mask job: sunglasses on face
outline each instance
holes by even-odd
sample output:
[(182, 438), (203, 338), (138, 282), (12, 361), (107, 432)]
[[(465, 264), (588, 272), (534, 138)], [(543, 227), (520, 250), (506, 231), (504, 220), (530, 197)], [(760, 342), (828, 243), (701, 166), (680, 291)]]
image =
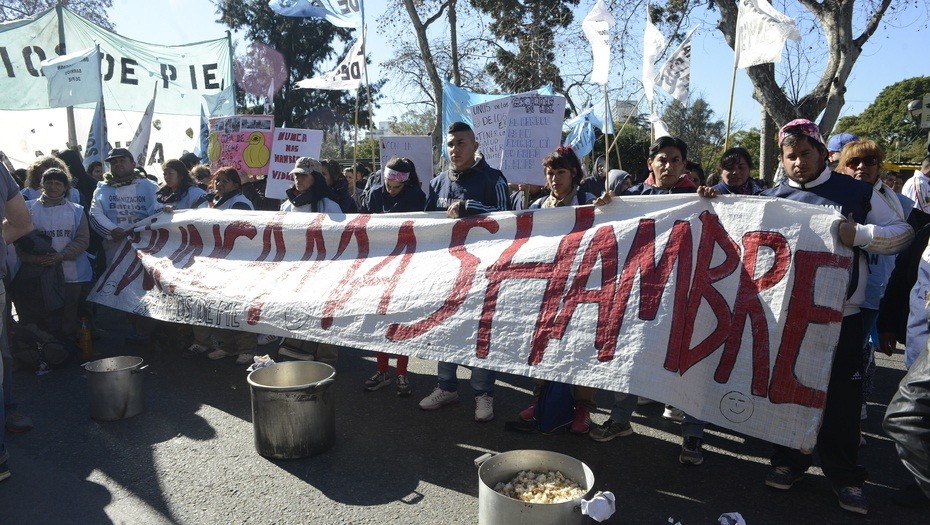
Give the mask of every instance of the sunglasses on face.
[(846, 160), (845, 165), (848, 167), (854, 167), (859, 165), (860, 163), (870, 167), (878, 164), (879, 162), (878, 158), (874, 156), (866, 156), (864, 157), (854, 157)]

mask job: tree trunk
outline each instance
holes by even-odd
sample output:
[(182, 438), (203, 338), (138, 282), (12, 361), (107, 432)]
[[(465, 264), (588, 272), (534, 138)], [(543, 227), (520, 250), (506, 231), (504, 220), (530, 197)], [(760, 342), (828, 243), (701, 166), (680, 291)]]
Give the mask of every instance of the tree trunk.
[[(434, 144), (438, 143), (442, 124), (443, 92), (443, 84), (438, 72), (429, 44), (426, 32), (429, 23), (439, 17), (434, 15), (426, 25), (422, 22), (417, 12), (413, 0), (403, 0), (403, 1), (417, 37), (418, 46), (424, 63), (424, 67), (427, 73), (434, 95), (436, 103), (436, 124), (433, 131), (432, 136)], [(443, 7), (440, 7), (440, 14), (443, 8)]]
[(770, 184), (772, 183), (775, 169), (778, 161), (773, 146), (773, 138), (776, 132), (775, 124), (772, 118), (764, 108), (761, 108), (760, 141), (759, 178)]
[(459, 57), (457, 39), (457, 14), (456, 9), (457, 0), (450, 0), (449, 5), (449, 13), (448, 17), (450, 30), (450, 48), (452, 72), (452, 83), (457, 86), (461, 86), (461, 82), (459, 66)]

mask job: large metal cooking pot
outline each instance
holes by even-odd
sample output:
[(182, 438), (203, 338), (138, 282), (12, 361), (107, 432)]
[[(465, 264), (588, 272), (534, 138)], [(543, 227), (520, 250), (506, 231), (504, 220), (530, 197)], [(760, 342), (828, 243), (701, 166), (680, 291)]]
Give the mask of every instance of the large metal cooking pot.
[(331, 447), (335, 440), (335, 394), (332, 387), (335, 380), (335, 370), (331, 365), (313, 361), (287, 361), (253, 371), (247, 377), (251, 392), (254, 439), (257, 452), (263, 456), (278, 459), (302, 458), (319, 453)]
[[(580, 511), (581, 500), (590, 496), (593, 492), (594, 476), (589, 467), (582, 462), (564, 454), (539, 450), (515, 450), (493, 455), (488, 453), (474, 460), (478, 467), (479, 489), (479, 525), (555, 525), (582, 524), (591, 521)], [(522, 470), (544, 471), (558, 471), (587, 490), (586, 495), (567, 502), (550, 504), (538, 504), (528, 503), (508, 497), (495, 491), (494, 487), (499, 483), (508, 483)]]
[(149, 365), (143, 365), (143, 358), (131, 356), (120, 356), (84, 363), (83, 367), (88, 373), (90, 412), (92, 418), (101, 421), (114, 421), (134, 416), (144, 411), (144, 402), (142, 388), (142, 370)]

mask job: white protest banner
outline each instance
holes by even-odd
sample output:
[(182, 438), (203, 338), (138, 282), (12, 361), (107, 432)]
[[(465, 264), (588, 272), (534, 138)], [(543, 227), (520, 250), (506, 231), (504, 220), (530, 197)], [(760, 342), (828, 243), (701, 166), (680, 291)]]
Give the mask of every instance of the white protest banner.
[(756, 0), (739, 0), (738, 14), (735, 41), (735, 54), (738, 68), (745, 68), (760, 64), (780, 62), (785, 44), (789, 39), (799, 41), (801, 36), (794, 20), (780, 12), (768, 2)]
[(617, 198), (611, 205), (496, 213), (456, 220), (437, 214), (331, 215), (303, 213), (191, 210), (153, 216), (137, 224), (92, 292), (91, 300), (110, 307), (168, 321), (300, 338), (474, 366), (521, 375), (638, 394), (678, 407), (694, 417), (746, 434), (795, 448), (810, 449), (815, 444), (840, 325), (852, 253), (833, 236), (842, 217), (832, 209), (773, 198), (733, 196), (705, 199), (692, 195)]
[(323, 138), (323, 131), (319, 130), (294, 129), (290, 128), (275, 128), (273, 136), (272, 155), (270, 169), (266, 182), (265, 197), (277, 199), (286, 199), (286, 190), (293, 186), (293, 178), (290, 173), (299, 157), (310, 157), (319, 159)]
[(300, 80), (296, 84), (297, 88), (308, 89), (335, 90), (357, 90), (364, 76), (366, 66), (363, 51), (363, 38), (359, 38), (349, 51), (341, 63), (332, 71), (323, 75), (309, 79)]
[(642, 73), (642, 82), (646, 98), (651, 104), (654, 98), (655, 80), (656, 77), (655, 62), (658, 56), (665, 50), (667, 43), (665, 38), (651, 20), (649, 9), (645, 9), (646, 17), (646, 22), (644, 30), (643, 56)]
[(261, 178), (267, 176), (270, 166), (274, 127), (273, 116), (265, 115), (244, 115), (240, 116), (210, 118), (207, 152), (212, 171), (226, 166), (235, 168), (243, 178)]
[(102, 84), (99, 52), (95, 46), (94, 47), (41, 62), (41, 69), (48, 82), (48, 107), (64, 107), (98, 101), (102, 96)]
[(687, 104), (689, 95), (692, 37), (697, 28), (695, 27), (688, 32), (684, 39), (669, 59), (665, 63), (660, 71), (658, 81), (659, 87), (671, 95), (683, 104)]
[(468, 110), (472, 123), (472, 128), (479, 146), (479, 150), (488, 164), (495, 169), (501, 169), (504, 143), (506, 139), (511, 96), (505, 97), (469, 106)]
[(550, 96), (527, 93), (510, 97), (507, 132), (504, 147), (501, 169), (509, 183), (528, 183), (542, 185), (546, 185), (542, 161), (544, 157), (561, 145), (561, 136), (566, 100), (560, 96)]
[(428, 194), (428, 185), (433, 176), (433, 157), (432, 138), (428, 136), (384, 136), (379, 139), (380, 149), (380, 160), (382, 168), (392, 156), (405, 157), (413, 161), (420, 183), (421, 190)]

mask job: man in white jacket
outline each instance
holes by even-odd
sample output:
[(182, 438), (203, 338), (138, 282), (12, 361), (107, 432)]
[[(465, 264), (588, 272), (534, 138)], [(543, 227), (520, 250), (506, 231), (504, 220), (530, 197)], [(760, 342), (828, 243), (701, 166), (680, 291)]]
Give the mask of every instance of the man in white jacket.
[(110, 166), (110, 172), (105, 174), (103, 183), (99, 184), (93, 195), (90, 210), (90, 226), (103, 237), (107, 267), (112, 262), (116, 249), (128, 234), (131, 225), (160, 211), (161, 207), (156, 198), (158, 188), (156, 184), (135, 171), (135, 162), (130, 152), (124, 148), (114, 148), (106, 160)]

